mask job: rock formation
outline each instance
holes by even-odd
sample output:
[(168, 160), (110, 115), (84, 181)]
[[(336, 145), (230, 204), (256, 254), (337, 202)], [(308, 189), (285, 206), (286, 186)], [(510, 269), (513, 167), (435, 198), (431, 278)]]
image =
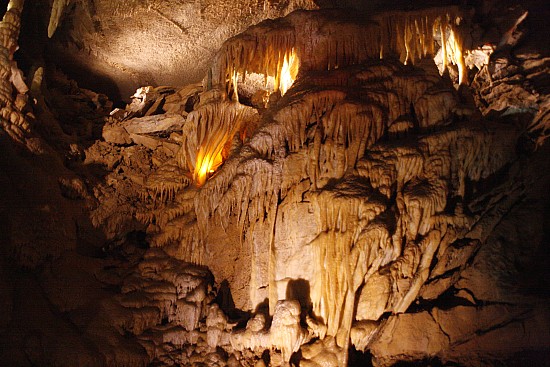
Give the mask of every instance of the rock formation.
[[(547, 363), (550, 357), (547, 274), (549, 154), (548, 49), (537, 40), (544, 27), (534, 9), (488, 3), (476, 8), (454, 6), (365, 13), (330, 9), (296, 11), (282, 18), (264, 21), (224, 41), (200, 82), (183, 86), (141, 86), (126, 106), (113, 109), (106, 96), (81, 88), (57, 71), (33, 66), (30, 91), (13, 62), (22, 3), (12, 0), (1, 24), (6, 65), (2, 78), (2, 146), (7, 154), (0, 162), (8, 173), (2, 182), (5, 204), (0, 208), (5, 230), (0, 288), (5, 299), (0, 358), (12, 365), (339, 366), (365, 365), (388, 366), (407, 362), (423, 365), (522, 365)], [(54, 1), (47, 35), (51, 37), (70, 6), (69, 1)], [(134, 4), (133, 12), (154, 11), (184, 33), (189, 32), (152, 3)], [(40, 239), (22, 229), (27, 209)], [(290, 2), (279, 9), (293, 9), (299, 2)]]

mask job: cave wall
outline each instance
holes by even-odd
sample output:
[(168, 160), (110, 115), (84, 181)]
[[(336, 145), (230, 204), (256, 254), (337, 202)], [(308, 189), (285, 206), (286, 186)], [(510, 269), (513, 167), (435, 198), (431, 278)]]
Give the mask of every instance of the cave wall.
[[(138, 87), (145, 85), (166, 85), (181, 86), (202, 80), (211, 61), (223, 42), (250, 26), (265, 19), (281, 17), (297, 9), (313, 9), (318, 7), (313, 0), (274, 1), (269, 0), (221, 1), (157, 1), (141, 0), (120, 1), (95, 0), (91, 1), (40, 1), (33, 7), (25, 10), (34, 28), (27, 32), (39, 40), (39, 45), (47, 48), (46, 59), (61, 67), (71, 76), (81, 81), (81, 86), (128, 101)], [(54, 8), (59, 7), (59, 20), (51, 41), (44, 40), (50, 20), (50, 5)], [(33, 44), (31, 36), (27, 37), (24, 30), (23, 38)]]

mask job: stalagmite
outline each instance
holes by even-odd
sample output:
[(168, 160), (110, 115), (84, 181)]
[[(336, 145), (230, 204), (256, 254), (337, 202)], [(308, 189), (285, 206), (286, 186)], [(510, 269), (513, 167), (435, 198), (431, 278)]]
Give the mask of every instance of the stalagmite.
[(300, 304), (296, 301), (279, 301), (276, 306), (274, 312), (273, 319), (270, 331), (271, 341), (272, 346), (281, 350), (283, 361), (288, 362), (293, 353), (297, 352), (307, 337), (307, 333), (300, 327)]
[(266, 321), (264, 315), (258, 314), (251, 318), (248, 322), (245, 330), (240, 330), (232, 333), (230, 339), (232, 347), (238, 350), (248, 349), (257, 350), (262, 350), (268, 348), (274, 348), (281, 351), (283, 361), (288, 363), (292, 354), (298, 351), (301, 345), (308, 341), (310, 337), (306, 331), (300, 324), (300, 304), (296, 301), (281, 301), (277, 303), (270, 329), (266, 328)]

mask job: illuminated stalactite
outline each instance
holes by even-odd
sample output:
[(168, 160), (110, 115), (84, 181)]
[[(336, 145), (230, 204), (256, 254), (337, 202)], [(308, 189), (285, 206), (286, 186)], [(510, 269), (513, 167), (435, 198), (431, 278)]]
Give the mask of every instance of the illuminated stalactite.
[(61, 20), (63, 13), (68, 6), (71, 0), (54, 0), (51, 11), (48, 28), (48, 37), (51, 38), (55, 32)]
[(279, 79), (277, 84), (282, 96), (284, 95), (292, 85), (296, 79), (298, 74), (299, 68), (299, 59), (294, 49), (289, 52), (285, 53), (281, 70), (278, 74)]
[[(288, 27), (274, 26), (273, 20), (261, 24), (266, 28), (260, 28), (268, 31), (264, 34), (250, 37), (235, 37), (225, 43), (218, 55), (216, 63), (213, 67), (212, 79), (211, 82), (214, 86), (223, 87), (227, 92), (236, 94), (239, 78), (246, 77), (246, 73), (258, 73), (264, 75), (267, 85), (267, 77), (273, 77), (279, 81), (281, 69), (284, 62), (285, 56), (290, 54), (295, 44), (295, 39), (294, 28)], [(274, 87), (279, 89), (279, 83), (277, 82)], [(235, 94), (233, 99), (239, 99)]]
[(180, 167), (189, 169), (196, 184), (201, 187), (208, 178), (223, 162), (228, 156), (230, 146), (234, 136), (243, 129), (245, 124), (257, 119), (257, 113), (254, 109), (236, 103), (224, 102), (210, 104), (190, 113), (183, 129), (183, 143), (177, 158)]
[(258, 73), (275, 78), (274, 90), (280, 89), (283, 95), (296, 78), (299, 67), (308, 70), (332, 70), (378, 58), (398, 57), (404, 64), (413, 64), (424, 58), (437, 58), (441, 74), (451, 64), (457, 67), (459, 84), (468, 83), (465, 57), (470, 53), (465, 48), (465, 39), (467, 32), (464, 28), (462, 15), (457, 7), (425, 9), (419, 11), (382, 13), (369, 19), (351, 21), (343, 18), (339, 23), (331, 23), (324, 19), (325, 13), (302, 24), (301, 14), (292, 14), (287, 17), (285, 25), (275, 29), (271, 21), (261, 23), (242, 34), (226, 42), (218, 55), (211, 81), (213, 85), (223, 85), (228, 92), (237, 93), (237, 83), (248, 73)]
[[(298, 56), (293, 48), (290, 50), (279, 53), (277, 60), (275, 72), (267, 71), (263, 76), (264, 80), (264, 87), (267, 91), (268, 94), (279, 91), (282, 97), (290, 88), (296, 79), (297, 78), (300, 66), (300, 61)], [(239, 102), (238, 89), (240, 83), (245, 83), (248, 75), (256, 74), (256, 72), (247, 70), (239, 71), (236, 69), (230, 73), (231, 77), (227, 89), (235, 102)], [(269, 71), (270, 68), (265, 68)]]
[(380, 59), (395, 53), (404, 64), (413, 63), (423, 58), (434, 57), (439, 53), (435, 46), (440, 46), (439, 51), (442, 55), (440, 60), (443, 66), (440, 70), (442, 74), (449, 63), (457, 66), (459, 74), (459, 84), (466, 84), (466, 68), (464, 60), (464, 36), (465, 30), (461, 28), (460, 24), (463, 20), (461, 12), (456, 7), (438, 8), (407, 12), (397, 12), (385, 13), (375, 17), (381, 26), (380, 31)]

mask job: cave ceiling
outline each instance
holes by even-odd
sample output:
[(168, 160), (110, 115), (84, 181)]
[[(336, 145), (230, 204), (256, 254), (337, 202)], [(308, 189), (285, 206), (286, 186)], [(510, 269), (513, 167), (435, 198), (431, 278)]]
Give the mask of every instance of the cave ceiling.
[(53, 38), (53, 42), (48, 42), (48, 50), (51, 54), (51, 59), (73, 75), (79, 75), (85, 85), (96, 90), (113, 93), (119, 92), (118, 96), (128, 100), (137, 87), (145, 85), (181, 85), (202, 80), (213, 57), (225, 40), (243, 31), (248, 27), (265, 19), (281, 17), (297, 9), (314, 9), (318, 7), (313, 0), (269, 1), (248, 0), (242, 1), (173, 1), (169, 0), (155, 1), (146, 0), (118, 1), (99, 0), (89, 1), (62, 1), (54, 1), (52, 7), (57, 13), (50, 16), (48, 2), (38, 2), (38, 7), (28, 10), (30, 16), (41, 29), (39, 38), (49, 33)]

